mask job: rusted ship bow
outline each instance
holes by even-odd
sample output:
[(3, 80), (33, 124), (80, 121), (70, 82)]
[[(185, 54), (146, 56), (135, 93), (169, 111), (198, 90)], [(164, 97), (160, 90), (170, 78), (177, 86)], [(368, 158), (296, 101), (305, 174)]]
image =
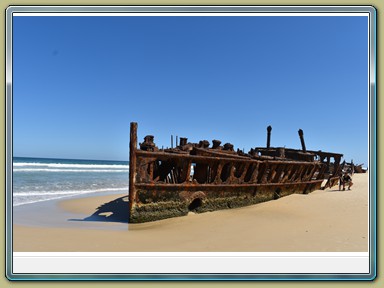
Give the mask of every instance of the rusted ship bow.
[(340, 162), (342, 154), (306, 150), (302, 129), (299, 132), (302, 150), (270, 147), (271, 126), (267, 127), (267, 147), (257, 147), (246, 153), (240, 150), (234, 151), (232, 144), (228, 143), (221, 145), (220, 140), (213, 140), (211, 149), (209, 142), (205, 140), (195, 143), (187, 143), (187, 138), (181, 138), (178, 146), (174, 148), (160, 149), (155, 145), (153, 136), (149, 135), (144, 138), (144, 142), (137, 147), (137, 123), (131, 123), (130, 132), (129, 204), (130, 210), (129, 223), (136, 223), (152, 221), (185, 215), (192, 211), (197, 213), (250, 205), (279, 198), (293, 193), (306, 194), (319, 189), (336, 185), (340, 171)]

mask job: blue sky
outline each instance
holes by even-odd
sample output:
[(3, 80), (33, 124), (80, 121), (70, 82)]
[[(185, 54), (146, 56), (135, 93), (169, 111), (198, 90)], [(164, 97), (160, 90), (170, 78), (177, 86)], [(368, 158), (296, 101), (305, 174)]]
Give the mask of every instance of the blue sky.
[(216, 139), (234, 144), (235, 148), (248, 150), (253, 147), (266, 145), (266, 126), (273, 126), (271, 146), (301, 148), (297, 130), (303, 128), (307, 149), (343, 153), (348, 163), (352, 158), (355, 162), (368, 164), (368, 17), (117, 17), (35, 17), (13, 17), (13, 142), (14, 156), (89, 159), (128, 160), (129, 136), (129, 124), (133, 121), (138, 122), (138, 136), (140, 143), (145, 135), (152, 134), (158, 146), (170, 146), (170, 135), (186, 137), (192, 142)]

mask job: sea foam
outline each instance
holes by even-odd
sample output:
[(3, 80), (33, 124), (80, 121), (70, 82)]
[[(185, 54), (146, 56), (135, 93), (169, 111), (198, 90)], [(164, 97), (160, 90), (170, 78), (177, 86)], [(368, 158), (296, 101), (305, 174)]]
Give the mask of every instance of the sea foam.
[(130, 165), (120, 165), (116, 164), (116, 165), (95, 164), (71, 164), (51, 163), (37, 163), (19, 162), (15, 162), (14, 164), (13, 162), (13, 167), (38, 167), (59, 168), (88, 168), (88, 169), (92, 168), (96, 168), (98, 169), (102, 168), (113, 169), (128, 169)]

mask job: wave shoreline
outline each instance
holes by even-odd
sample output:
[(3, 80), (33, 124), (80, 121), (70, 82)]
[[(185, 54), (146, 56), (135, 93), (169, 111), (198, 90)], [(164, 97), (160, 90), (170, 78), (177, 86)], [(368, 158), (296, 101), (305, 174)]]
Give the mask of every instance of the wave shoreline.
[(13, 164), (13, 180), (12, 184), (13, 206), (18, 206), (78, 195), (96, 193), (123, 191), (128, 191), (128, 178), (129, 168), (128, 161), (85, 160), (67, 159), (60, 159), (15, 157)]

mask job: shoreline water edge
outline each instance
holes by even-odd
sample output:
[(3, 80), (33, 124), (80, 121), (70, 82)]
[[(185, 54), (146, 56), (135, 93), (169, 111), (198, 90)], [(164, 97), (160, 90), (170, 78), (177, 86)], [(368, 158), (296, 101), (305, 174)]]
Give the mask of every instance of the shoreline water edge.
[(128, 161), (83, 160), (67, 159), (32, 158), (20, 157), (14, 157), (13, 162), (13, 206), (25, 205), (43, 201), (83, 195), (108, 192), (117, 193), (128, 190), (128, 178), (129, 168)]

